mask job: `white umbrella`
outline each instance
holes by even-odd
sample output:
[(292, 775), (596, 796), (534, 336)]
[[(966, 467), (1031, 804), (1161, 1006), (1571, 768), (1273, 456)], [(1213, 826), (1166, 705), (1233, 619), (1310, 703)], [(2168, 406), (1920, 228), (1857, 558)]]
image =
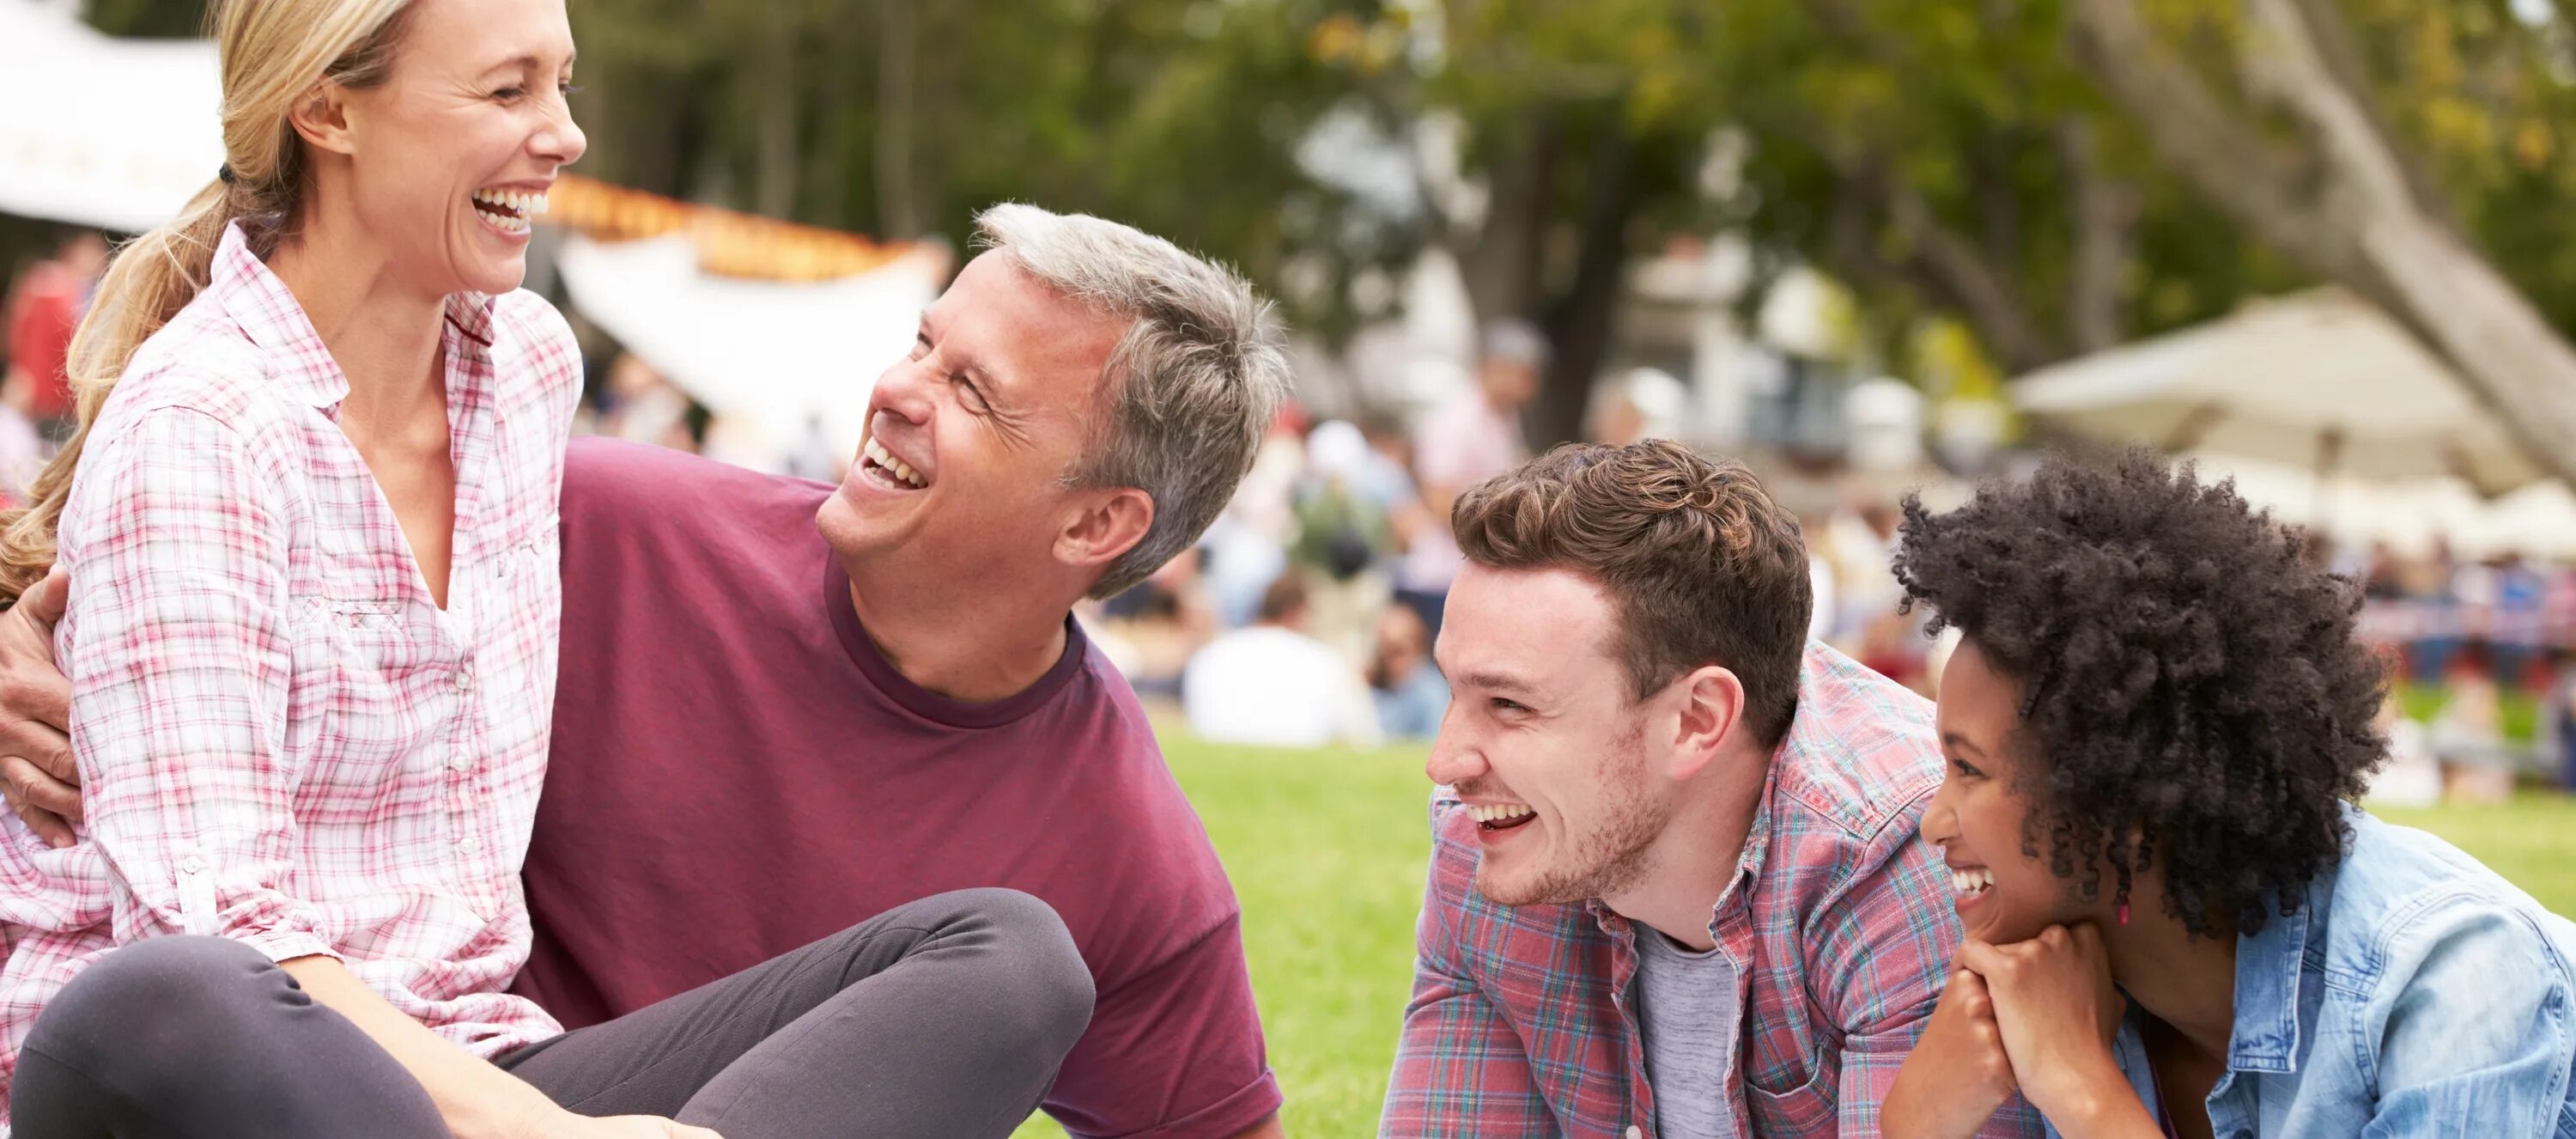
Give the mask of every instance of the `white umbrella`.
[(2012, 385), (2013, 402), (2037, 421), (2094, 439), (2232, 456), (2379, 482), (2456, 476), (2490, 496), (2537, 481), (2543, 475), (2450, 371), (2379, 310), (2338, 290), (2325, 289), (2251, 305), (2229, 318), (2036, 371)]
[(211, 42), (130, 40), (105, 37), (55, 7), (19, 0), (0, 0), (0, 211), (136, 233), (168, 221), (190, 198), (214, 180), (223, 157), (218, 114), (220, 87), (216, 50)]
[(945, 253), (926, 246), (864, 274), (822, 283), (792, 283), (714, 277), (701, 272), (695, 243), (685, 233), (613, 244), (567, 235), (556, 262), (574, 308), (715, 413), (752, 424), (772, 447), (782, 447), (804, 436), (809, 420), (818, 418), (835, 447), (854, 451), (863, 426), (865, 402), (879, 372), (909, 351), (921, 312), (937, 297), (945, 275)]

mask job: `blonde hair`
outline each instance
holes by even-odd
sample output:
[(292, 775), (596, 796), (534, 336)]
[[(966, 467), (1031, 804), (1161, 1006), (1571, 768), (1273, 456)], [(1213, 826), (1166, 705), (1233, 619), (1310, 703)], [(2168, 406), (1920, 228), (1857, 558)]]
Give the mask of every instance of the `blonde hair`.
[(0, 513), (0, 606), (13, 604), (56, 559), (55, 530), (91, 425), (136, 350), (206, 288), (215, 252), (228, 225), (245, 217), (271, 228), (293, 223), (307, 187), (304, 151), (288, 115), (325, 80), (358, 90), (382, 84), (390, 70), (409, 0), (218, 0), (208, 19), (220, 60), (225, 172), (196, 194), (173, 220), (124, 244), (115, 256), (69, 346), (65, 369), (76, 397), (78, 429), (32, 483), (29, 506)]

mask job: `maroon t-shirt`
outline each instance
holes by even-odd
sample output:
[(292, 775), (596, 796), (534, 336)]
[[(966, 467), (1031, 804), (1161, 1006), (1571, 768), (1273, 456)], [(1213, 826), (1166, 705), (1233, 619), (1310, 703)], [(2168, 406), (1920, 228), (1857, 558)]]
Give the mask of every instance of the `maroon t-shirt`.
[(1173, 779), (1129, 686), (1072, 625), (1063, 659), (1024, 694), (993, 704), (958, 703), (908, 683), (876, 650), (858, 624), (846, 577), (813, 523), (828, 488), (649, 447), (585, 439), (573, 445), (562, 495), (563, 637), (551, 759), (524, 877), (535, 930), (534, 956), (515, 986), (573, 1027), (597, 1022), (761, 963), (912, 899), (966, 887), (1009, 886), (1045, 899), (1062, 914), (1096, 979), (1096, 1014), (1045, 1102), (1049, 1112), (1079, 1136), (1229, 1137), (1279, 1107), (1243, 960), (1237, 902), (1201, 823)]

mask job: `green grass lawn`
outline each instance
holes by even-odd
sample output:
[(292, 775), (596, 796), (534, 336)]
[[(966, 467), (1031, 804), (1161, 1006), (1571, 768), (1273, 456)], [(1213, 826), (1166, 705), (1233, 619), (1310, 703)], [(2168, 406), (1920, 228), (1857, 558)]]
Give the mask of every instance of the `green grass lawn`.
[[(1424, 810), (1428, 789), (1421, 750), (1290, 752), (1211, 746), (1166, 729), (1166, 756), (1206, 823), (1241, 898), (1250, 968), (1274, 1066), (1286, 1096), (1285, 1126), (1296, 1139), (1343, 1139), (1373, 1134), (1410, 978), (1411, 947), (1428, 849)], [(2576, 915), (2576, 799), (2535, 795), (2502, 807), (2380, 812), (2384, 818), (2438, 833), (2515, 881), (2559, 913)], [(1038, 1118), (1019, 1131), (1021, 1139), (1062, 1136), (1056, 1125)]]

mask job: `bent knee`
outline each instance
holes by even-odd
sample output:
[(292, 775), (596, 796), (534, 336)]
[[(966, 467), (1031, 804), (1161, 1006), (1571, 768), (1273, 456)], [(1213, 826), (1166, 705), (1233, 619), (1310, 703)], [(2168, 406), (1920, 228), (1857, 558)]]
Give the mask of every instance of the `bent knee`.
[(994, 1004), (1008, 1010), (1030, 1037), (1070, 1046), (1088, 1026), (1096, 996), (1093, 976), (1062, 917), (1045, 901), (1018, 890), (986, 888), (961, 892), (960, 902), (992, 933), (1005, 965), (997, 970)]
[(277, 968), (263, 953), (242, 944), (216, 937), (167, 935), (113, 949), (79, 974), (45, 1005), (25, 1045), (67, 1063), (132, 1065), (143, 1071), (198, 1062), (229, 1038), (249, 1003), (258, 1000), (264, 985), (283, 987), (283, 980), (266, 976)]

